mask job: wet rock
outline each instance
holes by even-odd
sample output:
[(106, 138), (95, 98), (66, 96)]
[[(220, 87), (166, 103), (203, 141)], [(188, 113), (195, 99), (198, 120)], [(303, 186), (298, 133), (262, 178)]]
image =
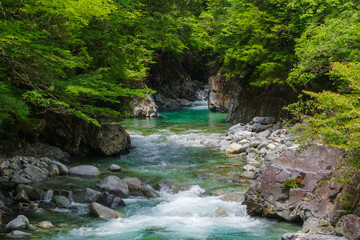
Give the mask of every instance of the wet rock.
[(156, 198), (156, 195), (144, 186), (140, 179), (136, 178), (132, 178), (126, 177), (128, 178), (124, 178), (123, 180), (128, 186), (130, 193), (130, 195), (137, 196), (143, 196), (151, 198)]
[(58, 207), (63, 208), (67, 208), (69, 207), (71, 203), (69, 199), (64, 196), (56, 195), (58, 196), (54, 196), (53, 200), (52, 200)]
[(29, 224), (29, 220), (23, 215), (19, 215), (19, 216), (11, 221), (6, 225), (6, 229), (8, 230), (25, 229)]
[(347, 239), (343, 237), (339, 237), (330, 235), (312, 234), (298, 233), (287, 233), (283, 235), (282, 240), (347, 240)]
[(36, 225), (39, 227), (45, 229), (53, 228), (54, 227), (52, 223), (49, 221), (43, 221), (41, 222), (40, 222)]
[(109, 219), (118, 218), (120, 217), (118, 213), (113, 210), (98, 203), (92, 203), (90, 206), (91, 213), (95, 216), (102, 219)]
[(120, 197), (129, 197), (129, 190), (128, 186), (124, 181), (119, 178), (115, 176), (109, 176), (105, 178), (96, 186), (102, 191), (106, 191)]
[(17, 193), (16, 198), (17, 201), (20, 202), (30, 202), (30, 200), (28, 196), (24, 190), (21, 190), (21, 191)]
[(178, 101), (181, 107), (187, 107), (191, 106), (190, 102), (188, 100), (184, 99), (179, 99)]
[(101, 194), (102, 193), (89, 188), (85, 188), (87, 189), (81, 190), (73, 191), (72, 197), (74, 202), (83, 203), (89, 203), (96, 202), (100, 196)]
[(17, 230), (16, 230), (12, 231), (13, 232), (7, 234), (7, 235), (4, 236), (7, 238), (23, 238), (31, 236), (32, 234), (25, 232)]
[(98, 168), (94, 166), (88, 165), (82, 165), (74, 167), (69, 170), (69, 174), (78, 176), (89, 177), (96, 177), (100, 176), (100, 172)]
[(243, 178), (248, 179), (254, 179), (255, 177), (255, 172), (251, 171), (247, 171), (240, 174), (242, 175), (239, 175)]
[(46, 193), (42, 190), (41, 189), (26, 185), (20, 184), (16, 187), (16, 192), (18, 193), (22, 191), (24, 191), (26, 193), (30, 200), (34, 201), (39, 200), (43, 200), (46, 195)]
[(113, 172), (122, 172), (123, 170), (124, 169), (120, 167), (120, 166), (116, 164), (112, 164), (109, 166), (109, 170)]
[(110, 194), (107, 192), (103, 192), (100, 196), (97, 202), (105, 206), (112, 208), (116, 208), (126, 206), (125, 202), (119, 197), (112, 194)]
[(218, 207), (215, 213), (215, 216), (218, 217), (228, 217), (229, 215), (228, 211), (224, 208), (219, 207), (219, 209)]
[(56, 204), (55, 204), (51, 202), (41, 201), (40, 203), (39, 201), (38, 207), (46, 210), (51, 210), (55, 208), (56, 208)]

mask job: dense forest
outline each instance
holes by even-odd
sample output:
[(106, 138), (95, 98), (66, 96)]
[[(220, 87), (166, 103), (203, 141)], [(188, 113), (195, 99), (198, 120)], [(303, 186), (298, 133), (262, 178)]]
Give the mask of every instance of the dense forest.
[(149, 71), (162, 55), (169, 55), (175, 59), (191, 62), (194, 66), (220, 71), (230, 78), (252, 86), (287, 85), (300, 95), (299, 102), (287, 107), (300, 119), (304, 114), (313, 116), (309, 119), (311, 136), (322, 135), (324, 141), (331, 146), (355, 151), (360, 148), (360, 18), (359, 2), (354, 0), (187, 0), (180, 1), (164, 0), (0, 0), (0, 129), (6, 131), (7, 126), (50, 112), (76, 116), (98, 125), (97, 118), (106, 116), (119, 117), (129, 116), (129, 102), (134, 95), (142, 97), (153, 90), (143, 87), (147, 80)]

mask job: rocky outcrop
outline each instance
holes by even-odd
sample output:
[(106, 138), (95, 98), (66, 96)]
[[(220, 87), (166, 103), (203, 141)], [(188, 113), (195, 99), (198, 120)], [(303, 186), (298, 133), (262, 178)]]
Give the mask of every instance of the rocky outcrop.
[(150, 94), (146, 94), (148, 95), (146, 98), (134, 97), (130, 104), (132, 108), (132, 112), (134, 117), (138, 118), (151, 117), (159, 117), (158, 108), (153, 98)]
[(228, 122), (237, 123), (247, 123), (252, 119), (257, 116), (268, 116), (275, 117), (277, 120), (281, 117), (286, 117), (286, 113), (283, 109), (283, 107), (297, 100), (297, 94), (291, 88), (281, 85), (273, 85), (265, 87), (257, 87), (245, 85), (240, 87), (238, 92), (234, 96), (231, 100), (229, 106), (227, 120)]
[(131, 146), (130, 138), (127, 132), (117, 123), (102, 123), (100, 127), (96, 126), (81, 119), (70, 116), (57, 115), (53, 114), (48, 116), (43, 130), (37, 139), (41, 142), (45, 142), (51, 145), (56, 146), (69, 153), (71, 156), (82, 157), (89, 155), (104, 156), (112, 156), (127, 153)]
[(231, 80), (227, 80), (225, 75), (218, 73), (218, 74), (209, 78), (208, 106), (211, 111), (218, 112), (222, 112), (227, 113), (230, 108), (229, 104), (233, 102), (230, 100), (232, 100), (234, 96), (238, 91), (238, 85), (235, 81)]
[[(341, 190), (341, 184), (332, 183), (329, 187), (330, 191), (318, 186), (321, 181), (323, 181), (333, 173), (338, 164), (337, 160), (341, 157), (341, 151), (330, 149), (323, 146), (310, 146), (300, 153), (288, 151), (278, 158), (269, 163), (265, 168), (260, 169), (260, 176), (255, 183), (251, 186), (246, 194), (244, 204), (246, 204), (249, 215), (260, 215), (266, 217), (270, 217), (277, 218), (289, 221), (300, 221), (304, 222), (311, 217), (316, 217), (321, 218), (332, 212), (333, 205), (327, 197), (335, 195)], [(286, 180), (297, 178), (299, 175), (304, 181), (300, 188), (283, 189), (282, 186)]]
[[(250, 215), (258, 215), (266, 217), (282, 219), (282, 220), (303, 222), (301, 233), (284, 235), (283, 239), (346, 239), (359, 239), (360, 235), (360, 221), (358, 209), (360, 209), (358, 205), (360, 198), (360, 171), (354, 173), (350, 179), (346, 184), (336, 179), (344, 179), (345, 173), (337, 167), (340, 163), (344, 153), (337, 149), (331, 149), (324, 146), (310, 146), (299, 153), (288, 151), (268, 164), (267, 166), (260, 169), (259, 176), (246, 193), (244, 202)], [(302, 184), (292, 188), (284, 188), (285, 181), (298, 177), (302, 178)], [(345, 215), (352, 212), (354, 214)], [(332, 235), (340, 236), (338, 238)]]

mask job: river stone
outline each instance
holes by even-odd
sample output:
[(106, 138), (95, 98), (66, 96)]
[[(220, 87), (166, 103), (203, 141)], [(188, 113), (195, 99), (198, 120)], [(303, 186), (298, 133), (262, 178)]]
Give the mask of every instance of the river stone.
[(112, 194), (110, 194), (107, 192), (103, 192), (100, 196), (97, 202), (108, 207), (112, 208), (116, 208), (124, 206), (126, 206), (125, 202), (119, 197)]
[(94, 166), (88, 165), (79, 165), (81, 166), (74, 167), (69, 170), (69, 174), (78, 176), (91, 177), (96, 177), (100, 176), (100, 172), (98, 168)]
[(90, 209), (92, 213), (92, 214), (99, 218), (104, 219), (109, 219), (118, 218), (120, 217), (118, 213), (113, 210), (98, 203), (93, 203), (90, 205)]
[(19, 216), (11, 221), (6, 225), (6, 229), (9, 230), (21, 229), (25, 229), (29, 224), (29, 220), (23, 215), (19, 215)]
[(188, 100), (184, 99), (180, 99), (177, 101), (181, 104), (179, 105), (183, 107), (187, 107), (191, 106), (190, 102)]
[(88, 188), (84, 189), (86, 190), (79, 190), (73, 191), (72, 197), (74, 202), (83, 203), (89, 203), (96, 202), (100, 196), (101, 194), (101, 192)]
[(38, 205), (39, 208), (42, 208), (46, 210), (50, 210), (56, 208), (56, 204), (55, 204), (51, 202), (44, 201), (40, 201)]
[(52, 200), (58, 207), (63, 208), (67, 208), (69, 207), (71, 203), (69, 199), (64, 196), (56, 195), (58, 196), (54, 196), (53, 200)]
[(17, 201), (20, 202), (29, 202), (30, 200), (28, 196), (24, 190), (21, 190), (21, 191), (17, 193), (16, 198)]
[(45, 229), (53, 228), (54, 227), (52, 223), (49, 221), (43, 221), (41, 222), (40, 222), (36, 225), (39, 227)]
[(32, 235), (32, 234), (25, 232), (17, 230), (16, 230), (12, 231), (12, 232), (5, 235), (6, 238), (22, 238), (27, 237)]
[(39, 182), (45, 180), (47, 177), (47, 173), (43, 170), (38, 167), (37, 167), (33, 165), (28, 165), (24, 170), (24, 171), (30, 178), (33, 182)]
[(276, 159), (277, 157), (277, 155), (273, 152), (268, 153), (264, 158), (264, 161), (269, 162), (270, 162)]
[(246, 165), (242, 168), (246, 171), (252, 171), (254, 172), (258, 169), (256, 167), (248, 164)]
[(237, 154), (241, 152), (242, 146), (242, 145), (237, 143), (233, 143), (226, 149), (226, 153), (229, 154)]
[(127, 184), (122, 180), (118, 177), (114, 176), (109, 176), (105, 178), (96, 186), (102, 191), (108, 191), (108, 192), (120, 197), (129, 197), (129, 189)]
[(29, 199), (33, 201), (45, 199), (43, 198), (46, 196), (46, 192), (43, 191), (43, 190), (30, 186), (22, 184), (20, 184), (16, 187), (16, 191), (19, 192), (21, 192), (23, 190), (28, 195)]
[(239, 175), (243, 178), (248, 179), (254, 179), (255, 177), (255, 172), (251, 171), (247, 171), (242, 173)]
[(215, 216), (218, 217), (228, 217), (229, 215), (228, 211), (224, 208), (219, 207), (219, 208), (216, 209)]
[(122, 180), (128, 185), (128, 186), (130, 193), (130, 195), (139, 196), (143, 196), (151, 198), (156, 198), (156, 195), (144, 186), (140, 179), (136, 178), (131, 178), (127, 177)]
[(116, 164), (112, 164), (109, 166), (109, 170), (113, 172), (122, 172), (123, 170), (124, 169), (120, 167), (120, 166)]

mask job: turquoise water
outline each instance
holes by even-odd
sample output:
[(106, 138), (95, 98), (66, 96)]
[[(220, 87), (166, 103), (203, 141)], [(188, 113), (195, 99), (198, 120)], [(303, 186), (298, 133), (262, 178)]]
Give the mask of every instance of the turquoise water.
[[(103, 171), (102, 178), (110, 174), (105, 171), (112, 162), (118, 164), (128, 171), (116, 174), (120, 177), (131, 176), (138, 177), (146, 183), (157, 190), (159, 197), (155, 199), (146, 199), (140, 197), (125, 199), (127, 206), (116, 210), (123, 214), (124, 218), (108, 221), (101, 221), (88, 217), (86, 205), (73, 203), (72, 208), (66, 211), (33, 213), (29, 213), (28, 217), (37, 221), (46, 220), (52, 221), (57, 228), (49, 232), (39, 232), (35, 238), (44, 239), (84, 240), (89, 239), (223, 239), (280, 239), (285, 232), (295, 232), (301, 228), (296, 225), (247, 216), (245, 207), (240, 203), (249, 185), (248, 181), (241, 179), (239, 176), (245, 163), (241, 158), (228, 156), (218, 151), (204, 146), (204, 141), (220, 138), (229, 127), (224, 121), (226, 114), (213, 113), (208, 110), (205, 103), (199, 102), (192, 107), (162, 113), (163, 118), (155, 119), (129, 119), (121, 120), (122, 125), (131, 135), (132, 145), (136, 147), (130, 154), (114, 158), (102, 158), (84, 159), (83, 162), (95, 165)], [(73, 177), (51, 180), (42, 185), (50, 189), (65, 189), (72, 190), (76, 188), (94, 187), (100, 179), (90, 179), (86, 180)]]

